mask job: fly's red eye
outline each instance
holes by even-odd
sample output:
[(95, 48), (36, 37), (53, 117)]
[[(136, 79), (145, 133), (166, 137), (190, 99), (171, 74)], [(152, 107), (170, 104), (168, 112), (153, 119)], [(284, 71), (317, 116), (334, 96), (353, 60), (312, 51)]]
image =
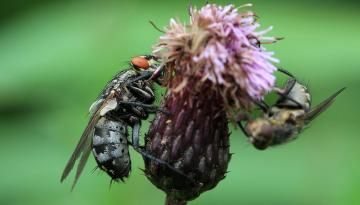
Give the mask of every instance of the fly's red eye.
[(150, 67), (149, 61), (143, 57), (135, 57), (131, 59), (131, 63), (134, 67), (146, 70), (147, 69)]

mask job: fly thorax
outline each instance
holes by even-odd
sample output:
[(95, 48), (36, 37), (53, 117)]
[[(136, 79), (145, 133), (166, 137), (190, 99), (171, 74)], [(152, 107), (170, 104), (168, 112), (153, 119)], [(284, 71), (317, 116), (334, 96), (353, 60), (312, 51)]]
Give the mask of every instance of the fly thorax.
[(273, 108), (272, 111), (273, 114), (272, 115), (269, 119), (271, 123), (272, 124), (281, 126), (286, 123), (293, 122), (294, 125), (298, 119), (302, 117), (305, 113), (306, 112), (302, 109), (295, 109), (277, 108)]
[(138, 74), (136, 71), (132, 70), (127, 70), (126, 72), (121, 74), (122, 75), (119, 75), (117, 79), (118, 79), (119, 84), (123, 84), (124, 83), (135, 76), (139, 75)]
[(270, 123), (270, 121), (266, 118), (259, 118), (257, 119), (249, 122), (246, 127), (247, 132), (250, 134), (250, 141), (256, 148), (261, 150), (266, 149), (271, 142), (274, 136), (273, 135), (273, 127)]
[(246, 129), (249, 134), (254, 138), (267, 138), (270, 134), (271, 136), (271, 126), (270, 121), (264, 118), (260, 118), (253, 121), (251, 121), (246, 125)]
[(290, 111), (291, 115), (292, 118), (296, 120), (296, 121), (304, 116), (306, 112), (304, 111), (306, 110), (300, 109), (296, 110), (294, 110)]

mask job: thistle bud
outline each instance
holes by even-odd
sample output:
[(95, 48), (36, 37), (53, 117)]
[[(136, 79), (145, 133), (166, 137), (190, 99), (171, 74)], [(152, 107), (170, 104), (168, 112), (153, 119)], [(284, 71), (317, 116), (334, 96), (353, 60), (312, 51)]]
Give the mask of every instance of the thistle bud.
[(146, 149), (155, 156), (164, 161), (170, 162), (173, 167), (184, 173), (187, 177), (182, 176), (163, 166), (157, 164), (156, 162), (148, 160), (146, 164), (146, 173), (149, 179), (158, 187), (166, 192), (168, 196), (180, 200), (188, 200), (196, 198), (199, 194), (216, 186), (219, 181), (225, 177), (230, 156), (229, 153), (229, 137), (226, 114), (220, 105), (223, 103), (221, 96), (217, 93), (212, 91), (210, 87), (210, 83), (206, 83), (195, 92), (190, 85), (183, 89), (187, 92), (175, 93), (169, 93), (164, 100), (163, 108), (174, 114), (168, 115), (157, 115), (151, 126), (150, 130), (147, 136)]
[(156, 157), (167, 162), (185, 175), (179, 174), (159, 163), (145, 159), (145, 173), (151, 182), (167, 194), (168, 204), (180, 204), (193, 199), (203, 192), (214, 188), (225, 176), (230, 158), (228, 121), (234, 117), (233, 113), (237, 113), (251, 109), (253, 100), (262, 98), (274, 86), (275, 78), (272, 73), (277, 69), (272, 63), (278, 61), (272, 57), (273, 53), (265, 50), (260, 44), (276, 42), (276, 38), (268, 38), (261, 36), (269, 30), (259, 32), (255, 31), (259, 25), (255, 14), (251, 12), (239, 12), (237, 8), (231, 5), (223, 7), (212, 4), (208, 4), (199, 10), (190, 7), (190, 24), (183, 24), (171, 18), (170, 24), (154, 49), (153, 54), (163, 60), (165, 65), (164, 76), (168, 76), (164, 80), (168, 88), (167, 93), (162, 103), (162, 108), (169, 111), (170, 115), (158, 114), (152, 123), (146, 138), (146, 150)]

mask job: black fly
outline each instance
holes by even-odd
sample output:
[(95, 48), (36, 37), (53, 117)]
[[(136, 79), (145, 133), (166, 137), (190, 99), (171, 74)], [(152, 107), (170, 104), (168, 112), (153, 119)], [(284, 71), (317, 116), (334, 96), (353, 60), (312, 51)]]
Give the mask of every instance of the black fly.
[(248, 120), (244, 127), (240, 122), (238, 122), (239, 126), (252, 143), (257, 149), (264, 150), (269, 146), (273, 146), (285, 143), (296, 138), (301, 131), (314, 119), (324, 111), (333, 103), (335, 99), (345, 88), (340, 89), (318, 105), (311, 109), (311, 96), (306, 86), (298, 82), (290, 73), (282, 69), (278, 70), (292, 77), (287, 82), (284, 89), (274, 88), (274, 90), (279, 96), (277, 102), (270, 107), (263, 102), (255, 102), (263, 110), (263, 115), (257, 118)]
[(128, 149), (128, 126), (132, 128), (132, 147), (143, 156), (166, 166), (179, 174), (183, 174), (163, 160), (158, 159), (143, 150), (139, 145), (141, 120), (147, 119), (149, 114), (154, 113), (158, 111), (165, 112), (154, 106), (155, 96), (150, 78), (154, 78), (154, 71), (158, 76), (161, 71), (158, 61), (152, 56), (140, 56), (132, 59), (131, 64), (131, 68), (120, 72), (109, 82), (95, 102), (90, 106), (90, 120), (66, 166), (61, 177), (61, 182), (65, 179), (73, 168), (76, 161), (80, 158), (72, 188), (74, 187), (83, 170), (90, 153), (92, 152), (99, 167), (104, 171), (115, 181), (122, 180), (129, 176), (131, 168), (131, 161)]

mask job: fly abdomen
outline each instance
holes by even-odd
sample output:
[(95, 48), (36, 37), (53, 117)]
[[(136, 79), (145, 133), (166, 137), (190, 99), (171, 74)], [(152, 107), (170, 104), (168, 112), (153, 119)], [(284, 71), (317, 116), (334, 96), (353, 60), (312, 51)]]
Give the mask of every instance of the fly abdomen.
[(99, 167), (103, 170), (114, 180), (123, 180), (124, 177), (128, 177), (131, 169), (131, 163), (129, 154), (127, 136), (128, 138), (127, 124), (123, 122), (110, 120), (105, 117), (101, 117), (95, 126), (95, 129), (92, 142), (94, 156)]

